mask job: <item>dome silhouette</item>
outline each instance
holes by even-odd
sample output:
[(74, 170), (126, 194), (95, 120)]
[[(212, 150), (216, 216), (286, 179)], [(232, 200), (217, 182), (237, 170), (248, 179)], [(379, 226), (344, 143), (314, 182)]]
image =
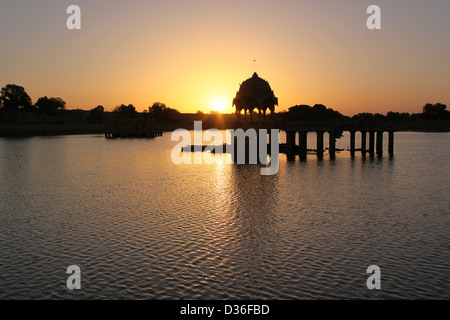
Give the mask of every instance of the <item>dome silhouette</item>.
[(278, 105), (278, 100), (267, 81), (259, 77), (257, 73), (255, 72), (252, 77), (242, 82), (236, 96), (233, 100), (233, 104), (236, 108), (236, 114), (239, 115), (243, 109), (246, 116), (248, 110), (250, 114), (250, 120), (254, 109), (257, 109), (261, 116), (262, 111), (265, 117), (268, 108), (271, 112), (271, 116), (274, 113), (275, 105)]

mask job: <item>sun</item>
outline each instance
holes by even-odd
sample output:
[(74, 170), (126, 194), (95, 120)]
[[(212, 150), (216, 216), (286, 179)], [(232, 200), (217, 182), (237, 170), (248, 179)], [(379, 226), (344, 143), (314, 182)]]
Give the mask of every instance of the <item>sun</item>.
[(216, 98), (212, 100), (212, 105), (213, 111), (222, 112), (223, 112), (226, 106), (226, 103), (224, 99), (222, 98)]

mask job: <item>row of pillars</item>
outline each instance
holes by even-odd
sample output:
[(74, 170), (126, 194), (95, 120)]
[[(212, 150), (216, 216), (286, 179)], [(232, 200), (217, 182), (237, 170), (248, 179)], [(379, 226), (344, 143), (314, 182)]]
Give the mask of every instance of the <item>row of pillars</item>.
[[(241, 111), (244, 110), (244, 119), (246, 119), (247, 120), (249, 116), (249, 121), (252, 122), (253, 120), (253, 110), (245, 109), (241, 109), (243, 110), (236, 110), (236, 114), (239, 119), (241, 116)], [(255, 114), (258, 116), (258, 122), (265, 122), (266, 120), (266, 113), (267, 109), (256, 109), (259, 111)], [(274, 117), (273, 116), (273, 110), (270, 110), (269, 108), (270, 114), (270, 118)], [(248, 116), (247, 114), (248, 111)]]
[[(367, 153), (374, 156), (375, 152), (379, 155), (383, 154), (383, 131), (361, 131), (361, 152), (364, 156)], [(306, 157), (307, 151), (307, 131), (299, 131), (299, 155), (302, 157)], [(287, 147), (287, 154), (293, 154), (295, 145), (296, 135), (297, 131), (286, 131)], [(324, 131), (316, 131), (317, 141), (317, 155), (322, 158), (324, 151)], [(334, 131), (329, 131), (329, 153), (331, 157), (335, 157), (336, 149), (336, 136)], [(350, 151), (352, 156), (354, 156), (356, 151), (355, 143), (356, 139), (356, 131), (350, 131)], [(389, 136), (388, 145), (388, 151), (391, 156), (394, 152), (394, 131), (388, 131)], [(369, 133), (369, 147), (367, 150), (367, 133)]]

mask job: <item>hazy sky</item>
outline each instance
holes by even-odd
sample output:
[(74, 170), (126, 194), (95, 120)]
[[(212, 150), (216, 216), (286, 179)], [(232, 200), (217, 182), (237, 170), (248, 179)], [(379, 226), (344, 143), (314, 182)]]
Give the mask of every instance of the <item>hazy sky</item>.
[[(77, 108), (90, 109), (101, 104), (108, 110), (119, 104), (134, 104), (140, 112), (157, 100), (183, 112), (210, 111), (213, 99), (223, 99), (228, 104), (224, 112), (232, 112), (232, 100), (241, 82), (252, 75), (254, 58), (258, 74), (269, 81), (280, 102), (279, 111), (295, 105), (321, 103), (348, 115), (363, 112), (386, 112), (390, 110), (419, 113), (426, 102), (450, 104), (450, 0), (417, 1), (413, 0), (346, 0), (342, 1), (296, 0), (201, 0), (130, 0), (126, 1), (102, 0), (0, 0), (0, 87), (12, 82), (24, 86), (34, 101), (41, 96), (58, 96), (66, 101), (69, 109)], [(372, 4), (381, 6), (382, 29), (370, 31), (366, 28), (367, 7)], [(81, 7), (81, 30), (68, 30), (66, 9), (71, 3)]]

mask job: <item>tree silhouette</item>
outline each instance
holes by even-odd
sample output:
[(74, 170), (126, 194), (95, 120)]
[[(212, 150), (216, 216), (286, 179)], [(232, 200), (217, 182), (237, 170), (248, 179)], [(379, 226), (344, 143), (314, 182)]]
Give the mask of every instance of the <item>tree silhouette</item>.
[(341, 113), (325, 106), (321, 104), (317, 104), (312, 107), (308, 105), (297, 105), (290, 108), (286, 115), (287, 119), (292, 120), (308, 121), (329, 120), (333, 120), (338, 119), (345, 118)]
[(137, 116), (137, 112), (135, 107), (131, 104), (127, 105), (121, 104), (121, 105), (116, 107), (113, 111), (113, 113), (115, 113), (118, 118), (134, 118)]
[(45, 96), (44, 97), (40, 97), (35, 104), (39, 113), (52, 114), (54, 114), (57, 110), (61, 109), (61, 110), (65, 109), (66, 105), (65, 101), (58, 97), (54, 98), (54, 97), (47, 98), (49, 97)]
[(405, 121), (410, 120), (411, 115), (408, 113), (404, 113), (389, 111), (386, 116), (388, 120), (397, 121)]
[(167, 123), (172, 122), (177, 122), (179, 119), (180, 112), (178, 110), (167, 107), (164, 103), (156, 102), (155, 101), (152, 106), (148, 108), (149, 116), (159, 122)]
[(23, 87), (13, 84), (8, 84), (1, 89), (0, 98), (0, 104), (1, 108), (10, 111), (23, 110), (30, 111), (34, 110), (30, 96), (28, 95)]
[(431, 104), (432, 103), (427, 103), (423, 108), (423, 114), (424, 118), (429, 119), (444, 119), (449, 117), (450, 112), (446, 110), (446, 105), (441, 103)]
[(352, 117), (353, 120), (372, 121), (384, 121), (388, 118), (384, 115), (379, 113), (372, 114), (374, 113), (370, 113), (364, 112), (366, 113), (361, 113), (357, 114)]

